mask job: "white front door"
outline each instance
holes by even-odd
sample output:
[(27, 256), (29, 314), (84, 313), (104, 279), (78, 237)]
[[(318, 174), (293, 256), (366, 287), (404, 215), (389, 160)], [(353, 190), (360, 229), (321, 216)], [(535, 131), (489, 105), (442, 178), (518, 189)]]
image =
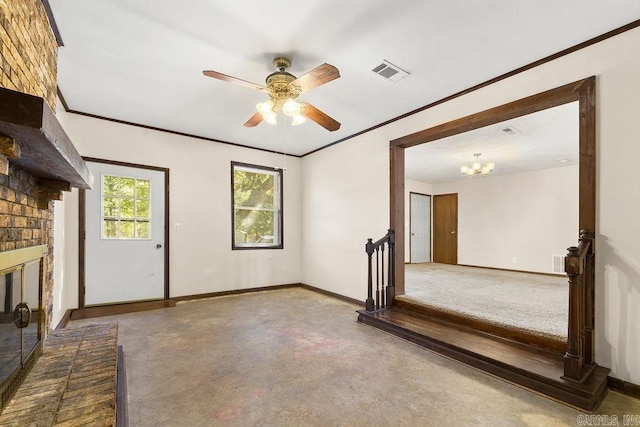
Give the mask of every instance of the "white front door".
[(422, 263), (431, 261), (431, 238), (430, 234), (431, 226), (431, 196), (414, 193), (410, 193), (410, 263)]
[(96, 181), (94, 189), (86, 191), (85, 206), (85, 306), (146, 300), (161, 299), (165, 297), (165, 171), (94, 162), (86, 162)]

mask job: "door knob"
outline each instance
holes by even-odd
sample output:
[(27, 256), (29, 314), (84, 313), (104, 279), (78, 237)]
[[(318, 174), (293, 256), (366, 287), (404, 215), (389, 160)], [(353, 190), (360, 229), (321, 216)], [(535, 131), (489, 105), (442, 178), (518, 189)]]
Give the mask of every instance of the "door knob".
[(451, 231), (452, 236), (453, 235), (456, 234), (456, 233), (455, 229), (454, 231)]
[(156, 249), (158, 249), (162, 248), (162, 244), (157, 244), (156, 247)]

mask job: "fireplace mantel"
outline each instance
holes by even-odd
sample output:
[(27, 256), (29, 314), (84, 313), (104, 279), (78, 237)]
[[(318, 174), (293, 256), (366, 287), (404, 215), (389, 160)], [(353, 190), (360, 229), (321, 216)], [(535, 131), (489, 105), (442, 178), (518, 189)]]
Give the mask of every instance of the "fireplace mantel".
[(69, 191), (71, 187), (90, 189), (93, 184), (93, 177), (87, 166), (44, 99), (0, 87), (0, 173), (7, 169), (10, 163), (37, 177), (40, 201), (57, 200), (61, 199), (61, 191)]

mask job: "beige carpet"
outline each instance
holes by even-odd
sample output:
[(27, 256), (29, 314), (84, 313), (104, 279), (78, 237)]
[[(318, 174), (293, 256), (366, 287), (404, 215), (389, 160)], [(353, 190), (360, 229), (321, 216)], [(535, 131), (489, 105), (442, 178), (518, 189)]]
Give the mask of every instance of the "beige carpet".
[(399, 297), (411, 301), (496, 324), (507, 326), (553, 338), (567, 340), (568, 299), (568, 283), (566, 277), (523, 273), (432, 263), (406, 264), (405, 269), (405, 296)]

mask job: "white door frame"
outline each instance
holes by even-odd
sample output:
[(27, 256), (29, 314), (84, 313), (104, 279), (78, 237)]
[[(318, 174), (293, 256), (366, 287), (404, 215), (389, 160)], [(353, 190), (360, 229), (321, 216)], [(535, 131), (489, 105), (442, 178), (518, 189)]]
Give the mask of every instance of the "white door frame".
[[(169, 169), (160, 167), (123, 162), (89, 157), (82, 157), (86, 162), (102, 163), (126, 167), (152, 170), (164, 173), (164, 183), (165, 187), (164, 220), (164, 296), (163, 300), (170, 300), (169, 273), (169, 202)], [(85, 297), (86, 273), (85, 269), (86, 259), (86, 190), (82, 189), (79, 192), (79, 277), (78, 308), (85, 308)]]

